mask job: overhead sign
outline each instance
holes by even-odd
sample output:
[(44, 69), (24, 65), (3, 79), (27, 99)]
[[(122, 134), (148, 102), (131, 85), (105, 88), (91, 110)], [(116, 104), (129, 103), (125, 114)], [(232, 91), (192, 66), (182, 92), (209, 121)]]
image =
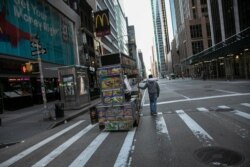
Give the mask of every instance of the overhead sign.
[(44, 54), (48, 53), (46, 52), (48, 51), (44, 48), (41, 49), (32, 51), (31, 53), (33, 57), (34, 56)]
[(109, 15), (109, 11), (107, 8), (106, 10), (98, 11), (94, 13), (95, 29), (97, 38), (98, 37), (102, 37), (106, 35), (109, 35), (110, 33), (110, 24)]
[(31, 42), (31, 47), (35, 48), (39, 48), (39, 49), (43, 47), (38, 43)]
[(42, 47), (39, 40), (37, 36), (34, 36), (31, 40), (31, 42), (30, 43), (32, 48), (36, 49), (37, 50), (33, 50), (31, 53), (32, 56), (38, 56), (36, 55), (46, 54), (47, 52), (46, 48), (42, 48)]

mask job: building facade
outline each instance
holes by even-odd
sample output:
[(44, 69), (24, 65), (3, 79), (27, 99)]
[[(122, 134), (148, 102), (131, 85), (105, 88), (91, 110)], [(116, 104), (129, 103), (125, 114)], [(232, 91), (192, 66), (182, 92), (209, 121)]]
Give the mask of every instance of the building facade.
[(58, 84), (58, 76), (56, 68), (70, 65), (79, 64), (79, 58), (77, 32), (80, 28), (80, 17), (67, 4), (62, 1), (56, 1), (50, 0), (46, 1), (34, 0), (19, 1), (11, 0), (0, 1), (0, 78), (1, 91), (3, 89), (5, 109), (14, 109), (12, 104), (15, 103), (15, 108), (24, 107), (24, 105), (31, 105), (42, 102), (41, 91), (41, 79), (39, 74), (31, 68), (29, 64), (30, 69), (27, 72), (27, 66), (22, 66), (28, 62), (34, 66), (37, 66), (38, 52), (42, 60), (42, 67), (47, 98), (48, 101), (56, 99), (55, 95)]
[(108, 9), (109, 13), (110, 29), (110, 35), (107, 35), (98, 39), (101, 43), (102, 48), (102, 52), (104, 55), (121, 51), (128, 55), (128, 51), (127, 44), (128, 43), (127, 30), (126, 18), (123, 11), (119, 1), (115, 0), (114, 1), (104, 0), (96, 0), (96, 9), (93, 11), (99, 11), (103, 10)]
[(140, 77), (145, 78), (147, 78), (147, 75), (145, 66), (143, 58), (143, 54), (141, 50), (138, 50), (139, 64), (139, 68), (138, 66)]
[(206, 0), (179, 0), (177, 1), (170, 1), (171, 10), (172, 10), (174, 5), (174, 11), (175, 12), (171, 11), (173, 17), (175, 16), (175, 19), (173, 19), (174, 24), (173, 29), (176, 34), (174, 34), (174, 39), (172, 47), (173, 71), (178, 75), (183, 75), (190, 76), (190, 70), (186, 61), (189, 57), (202, 51), (208, 48), (212, 45), (209, 20)]
[(211, 29), (211, 34), (212, 42), (212, 46), (205, 50), (190, 57), (188, 60), (190, 64), (190, 67), (195, 75), (201, 77), (203, 73), (208, 78), (219, 78), (232, 79), (243, 78), (248, 79), (250, 76), (250, 56), (249, 52), (250, 44), (249, 45), (250, 37), (250, 20), (249, 22), (250, 14), (250, 2), (246, 0), (227, 0), (229, 1), (221, 0), (218, 1), (214, 0), (207, 0), (210, 24), (209, 28)]
[[(135, 33), (135, 29), (133, 25), (127, 27), (128, 33), (128, 42), (129, 56), (130, 56), (136, 61), (137, 67), (139, 67), (138, 60), (137, 49), (136, 40)], [(127, 24), (128, 26), (128, 21)]]
[(167, 61), (166, 56), (167, 54), (170, 50), (168, 32), (167, 23), (166, 12), (165, 1), (163, 0), (151, 0), (152, 16), (153, 20), (154, 34), (154, 40), (156, 51), (157, 66), (159, 74), (159, 76), (164, 77), (167, 73)]

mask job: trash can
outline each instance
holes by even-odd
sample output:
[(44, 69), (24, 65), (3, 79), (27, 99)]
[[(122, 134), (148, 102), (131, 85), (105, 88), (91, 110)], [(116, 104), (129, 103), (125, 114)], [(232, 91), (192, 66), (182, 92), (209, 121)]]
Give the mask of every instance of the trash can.
[(91, 123), (94, 124), (98, 122), (98, 116), (97, 112), (96, 107), (91, 107), (90, 110), (90, 115)]
[(56, 118), (63, 117), (64, 117), (64, 103), (55, 103), (55, 116)]

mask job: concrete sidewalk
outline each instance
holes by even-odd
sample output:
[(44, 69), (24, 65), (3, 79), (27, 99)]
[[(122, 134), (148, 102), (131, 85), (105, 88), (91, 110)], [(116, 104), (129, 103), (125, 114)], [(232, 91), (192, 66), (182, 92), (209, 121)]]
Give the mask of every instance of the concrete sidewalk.
[[(44, 120), (43, 117), (44, 116), (43, 111), (43, 104), (39, 105), (35, 105), (30, 107), (14, 111), (6, 111), (5, 110), (3, 114), (0, 114), (0, 118), (2, 119), (2, 124), (0, 127), (0, 148), (1, 148), (14, 144), (21, 142), (25, 139), (37, 134), (40, 133), (64, 123), (65, 121), (69, 121), (82, 114), (89, 111), (89, 107), (90, 108), (94, 106), (101, 102), (99, 97), (98, 99), (91, 101), (90, 105), (87, 106), (78, 110), (65, 110), (64, 113), (64, 117), (58, 118), (54, 120)], [(48, 108), (49, 108), (51, 112), (53, 117), (55, 116), (54, 105), (59, 101), (54, 101), (49, 103), (48, 104)]]

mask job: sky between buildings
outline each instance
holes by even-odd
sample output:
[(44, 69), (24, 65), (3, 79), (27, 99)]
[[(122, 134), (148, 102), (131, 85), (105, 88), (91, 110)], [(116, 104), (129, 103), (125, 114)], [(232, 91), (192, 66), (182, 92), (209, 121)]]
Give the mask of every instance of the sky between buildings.
[[(124, 6), (125, 11), (125, 15), (128, 17), (128, 21), (129, 25), (134, 25), (135, 27), (135, 32), (137, 45), (137, 49), (139, 49), (142, 51), (143, 55), (144, 62), (147, 69), (147, 70), (151, 69), (150, 68), (150, 57), (152, 56), (152, 52), (151, 49), (153, 45), (154, 41), (153, 24), (152, 19), (151, 4), (151, 0), (123, 0), (125, 1), (121, 2)], [(171, 42), (173, 38), (172, 31), (171, 18), (169, 4), (169, 0), (166, 0), (167, 13), (168, 19), (168, 26), (170, 38)], [(150, 73), (149, 70), (148, 75)]]

